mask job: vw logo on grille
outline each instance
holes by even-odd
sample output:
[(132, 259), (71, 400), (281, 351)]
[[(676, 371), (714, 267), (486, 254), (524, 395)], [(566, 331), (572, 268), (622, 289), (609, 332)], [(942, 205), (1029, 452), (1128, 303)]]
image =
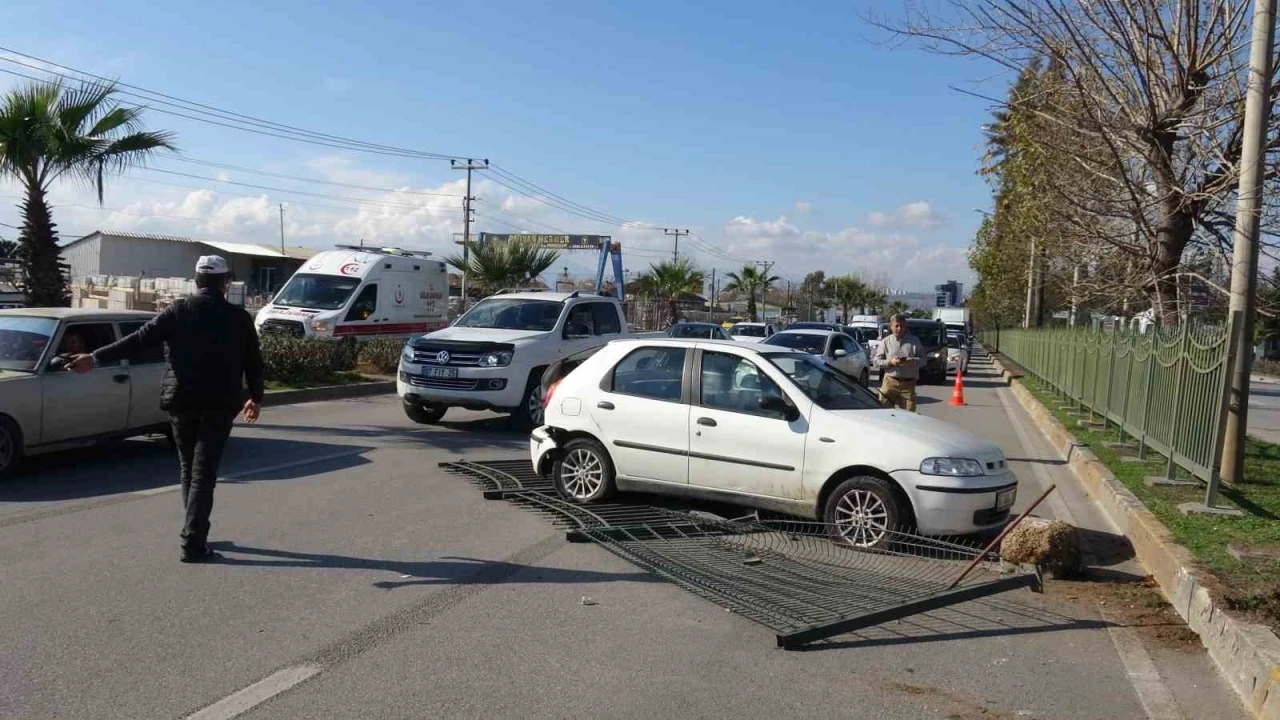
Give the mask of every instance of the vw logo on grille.
[(439, 364), (443, 365), (448, 364), (451, 356), (449, 352), (442, 350), (436, 354), (435, 360)]

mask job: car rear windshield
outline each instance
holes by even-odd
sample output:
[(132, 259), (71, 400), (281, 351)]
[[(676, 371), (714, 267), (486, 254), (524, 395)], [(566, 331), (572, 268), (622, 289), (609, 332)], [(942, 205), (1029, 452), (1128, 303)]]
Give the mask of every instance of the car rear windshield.
[(792, 323), (787, 329), (796, 330), (806, 329), (821, 330), (832, 330), (836, 329), (834, 325), (826, 323), (814, 322), (805, 322)]
[(730, 331), (731, 335), (743, 337), (758, 337), (762, 338), (766, 336), (766, 327), (757, 325), (735, 325)]
[(946, 329), (943, 323), (927, 321), (909, 321), (907, 325), (908, 332), (914, 335), (927, 347), (946, 347)]
[(351, 295), (362, 281), (358, 278), (327, 275), (305, 274), (295, 274), (273, 300), (273, 304), (286, 306), (320, 310), (336, 310), (344, 307)]
[(488, 298), (480, 302), (457, 321), (455, 327), (536, 331), (545, 332), (553, 330), (565, 304), (559, 301), (506, 298)]
[(25, 316), (0, 316), (0, 369), (26, 371), (30, 372), (35, 370), (57, 327), (57, 319)]
[(717, 333), (717, 327), (710, 325), (691, 324), (681, 325), (677, 324), (669, 330), (668, 336), (676, 338), (689, 338), (712, 339), (719, 337)]
[(824, 351), (826, 338), (821, 335), (785, 332), (773, 335), (767, 340), (767, 344), (799, 350), (809, 353), (820, 354)]
[(881, 407), (874, 395), (860, 385), (856, 384), (811, 355), (794, 353), (768, 353), (763, 356), (783, 372), (810, 400), (825, 410), (848, 410), (877, 409)]

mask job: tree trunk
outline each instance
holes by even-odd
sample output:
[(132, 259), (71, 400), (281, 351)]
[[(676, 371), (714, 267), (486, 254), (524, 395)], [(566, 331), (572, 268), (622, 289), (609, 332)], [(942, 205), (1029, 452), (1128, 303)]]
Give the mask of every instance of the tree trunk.
[(673, 325), (679, 322), (680, 318), (678, 305), (676, 299), (670, 297), (669, 302), (669, 325)]
[(1193, 218), (1189, 212), (1177, 206), (1176, 201), (1171, 201), (1162, 210), (1163, 217), (1157, 228), (1151, 263), (1149, 291), (1155, 321), (1166, 327), (1173, 327), (1177, 325), (1179, 318), (1177, 273), (1183, 252), (1190, 240), (1194, 229)]
[(748, 294), (747, 312), (751, 322), (758, 322), (756, 299), (754, 290)]
[(24, 278), (27, 305), (31, 307), (70, 307), (70, 291), (63, 270), (57, 240), (56, 227), (52, 220), (44, 189), (35, 185), (28, 187), (21, 209), (23, 224), (19, 237), (19, 259)]

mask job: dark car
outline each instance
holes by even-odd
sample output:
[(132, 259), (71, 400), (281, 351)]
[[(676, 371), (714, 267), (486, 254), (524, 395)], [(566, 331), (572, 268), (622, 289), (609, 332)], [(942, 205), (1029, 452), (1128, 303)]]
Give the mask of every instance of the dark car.
[(924, 363), (921, 370), (920, 383), (934, 382), (945, 383), (947, 374), (948, 337), (946, 325), (941, 321), (922, 319), (908, 319), (907, 324), (908, 333), (916, 336), (921, 341)]
[(732, 341), (733, 337), (719, 325), (711, 323), (691, 322), (682, 322), (671, 326), (667, 332), (667, 337), (680, 338), (705, 339)]

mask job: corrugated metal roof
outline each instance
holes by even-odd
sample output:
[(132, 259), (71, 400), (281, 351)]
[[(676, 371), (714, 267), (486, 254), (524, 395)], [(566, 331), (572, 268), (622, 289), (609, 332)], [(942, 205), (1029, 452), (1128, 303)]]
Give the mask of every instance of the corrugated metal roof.
[(96, 231), (96, 232), (63, 245), (64, 249), (70, 245), (93, 235), (107, 236), (131, 239), (140, 239), (173, 242), (202, 244), (229, 254), (245, 255), (274, 258), (283, 258), (306, 259), (293, 254), (283, 254), (279, 251), (267, 246), (256, 244), (207, 240), (196, 238), (124, 231)]

